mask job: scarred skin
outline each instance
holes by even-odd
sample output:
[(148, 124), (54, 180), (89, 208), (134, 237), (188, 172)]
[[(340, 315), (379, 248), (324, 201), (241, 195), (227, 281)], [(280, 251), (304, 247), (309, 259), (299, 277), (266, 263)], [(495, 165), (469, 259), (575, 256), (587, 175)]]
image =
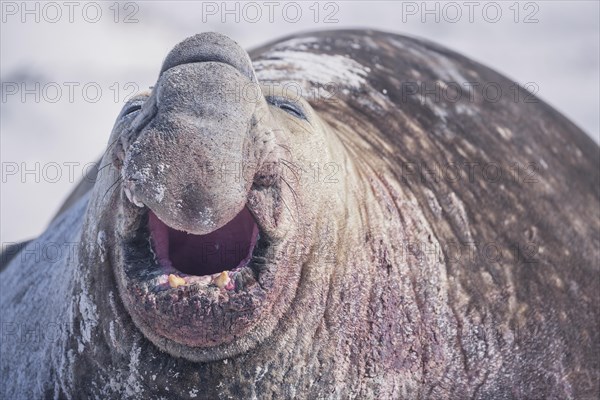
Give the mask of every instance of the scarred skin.
[[(253, 71), (242, 49), (221, 35), (203, 34), (180, 44), (167, 57), (153, 91), (130, 101), (117, 120), (94, 187), (73, 198), (44, 234), (16, 255), (0, 276), (2, 398), (218, 398), (589, 399), (598, 397), (600, 344), (599, 323), (599, 147), (570, 121), (496, 72), (434, 44), (420, 40), (374, 31), (318, 32), (284, 39), (252, 51)], [(140, 249), (135, 235), (149, 208), (168, 225), (196, 234), (207, 233), (231, 219), (246, 205), (262, 231), (253, 261), (261, 265), (257, 283), (240, 293), (174, 288), (154, 297), (140, 289), (154, 270), (144, 262), (132, 273)], [(495, 102), (476, 91), (457, 100), (414, 92), (419, 83), (497, 84), (504, 94)], [(208, 161), (212, 166), (245, 164), (241, 179), (204, 170)], [(38, 250), (48, 243), (73, 243), (56, 262)], [(260, 88), (261, 96), (236, 98), (232, 92), (249, 84)], [(430, 173), (437, 166), (459, 166), (459, 176)], [(282, 88), (293, 80), (307, 99), (300, 99)], [(281, 107), (282, 101), (297, 105), (304, 115), (300, 118)], [(488, 168), (492, 164), (504, 172), (498, 177)], [(189, 306), (193, 298), (203, 307)]]

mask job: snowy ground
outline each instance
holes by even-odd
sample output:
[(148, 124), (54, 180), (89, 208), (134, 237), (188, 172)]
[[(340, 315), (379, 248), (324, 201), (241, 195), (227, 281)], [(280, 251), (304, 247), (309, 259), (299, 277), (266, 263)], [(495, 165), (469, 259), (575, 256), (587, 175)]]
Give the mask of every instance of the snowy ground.
[[(458, 0), (450, 6), (442, 2), (424, 2), (386, 1), (284, 2), (227, 3), (223, 9), (223, 2), (148, 2), (101, 2), (65, 4), (28, 2), (24, 11), (22, 2), (4, 1), (2, 5), (0, 64), (1, 95), (0, 114), (2, 177), (0, 212), (2, 243), (17, 241), (39, 235), (86, 167), (103, 152), (114, 120), (125, 98), (137, 89), (144, 89), (153, 84), (164, 56), (181, 39), (201, 31), (220, 31), (248, 48), (297, 31), (366, 27), (423, 37), (440, 43), (494, 68), (522, 84), (533, 82), (539, 88), (538, 95), (571, 119), (598, 142), (599, 138), (599, 3), (595, 1), (475, 2), (474, 6)], [(35, 89), (26, 95), (22, 88)]]

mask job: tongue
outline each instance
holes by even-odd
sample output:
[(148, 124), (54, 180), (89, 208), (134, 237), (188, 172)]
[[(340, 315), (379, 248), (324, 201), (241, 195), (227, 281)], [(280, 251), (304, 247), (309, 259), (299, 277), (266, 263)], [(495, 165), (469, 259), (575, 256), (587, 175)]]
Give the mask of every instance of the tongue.
[(165, 267), (171, 266), (184, 273), (197, 276), (208, 275), (244, 266), (250, 258), (258, 236), (258, 228), (250, 212), (244, 207), (241, 212), (224, 226), (206, 235), (195, 235), (173, 229), (165, 224), (150, 210), (149, 215), (149, 227), (155, 253), (159, 263)]

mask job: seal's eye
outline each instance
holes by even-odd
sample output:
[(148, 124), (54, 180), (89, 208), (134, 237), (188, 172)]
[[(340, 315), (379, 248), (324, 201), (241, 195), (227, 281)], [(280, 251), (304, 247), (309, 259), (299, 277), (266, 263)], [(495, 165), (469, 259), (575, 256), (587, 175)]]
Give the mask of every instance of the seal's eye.
[(126, 116), (140, 110), (142, 107), (142, 103), (132, 103), (124, 110), (123, 115), (124, 116)]
[(305, 113), (303, 109), (300, 105), (282, 97), (268, 96), (266, 99), (268, 103), (281, 109), (291, 115), (297, 118), (302, 119), (307, 119)]
[(294, 116), (298, 118), (305, 118), (302, 112), (296, 105), (284, 103), (284, 104), (279, 105), (279, 108)]

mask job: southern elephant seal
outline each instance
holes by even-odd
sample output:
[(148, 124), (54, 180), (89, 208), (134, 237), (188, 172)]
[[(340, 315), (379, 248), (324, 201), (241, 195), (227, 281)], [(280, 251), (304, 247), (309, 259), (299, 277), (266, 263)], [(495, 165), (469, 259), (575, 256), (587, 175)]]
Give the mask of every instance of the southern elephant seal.
[[(592, 398), (598, 391), (599, 332), (598, 328), (599, 150), (589, 137), (556, 111), (494, 71), (430, 42), (375, 31), (334, 31), (292, 36), (247, 53), (227, 37), (213, 33), (199, 34), (177, 45), (167, 56), (154, 89), (129, 100), (118, 117), (93, 188), (78, 193), (42, 236), (13, 256), (1, 275), (2, 348), (2, 398), (362, 398), (427, 399)], [(494, 85), (501, 97), (478, 90), (459, 92), (467, 81), (472, 89)], [(44, 250), (50, 242), (65, 251), (50, 261)]]

